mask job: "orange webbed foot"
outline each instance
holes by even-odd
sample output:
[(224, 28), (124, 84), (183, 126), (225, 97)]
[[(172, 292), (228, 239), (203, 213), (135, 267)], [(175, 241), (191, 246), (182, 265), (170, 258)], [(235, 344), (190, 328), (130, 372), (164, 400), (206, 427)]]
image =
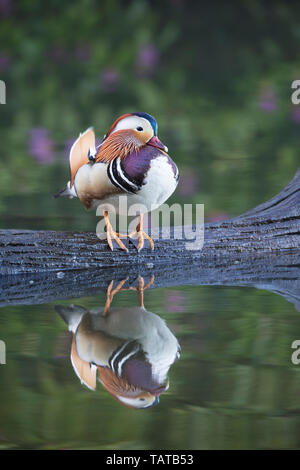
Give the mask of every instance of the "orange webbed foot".
[(112, 252), (114, 250), (114, 246), (128, 252), (128, 249), (123, 242), (122, 243), (121, 237), (126, 237), (127, 239), (127, 235), (120, 234), (112, 229), (112, 227), (108, 217), (108, 213), (109, 212), (105, 211), (103, 213), (106, 225), (106, 231), (107, 241), (109, 246)]
[(137, 224), (136, 230), (129, 234), (129, 237), (132, 242), (136, 247), (138, 252), (142, 250), (141, 249), (145, 247), (145, 240), (148, 240), (151, 250), (155, 249), (154, 248), (154, 243), (150, 236), (143, 230), (143, 215), (140, 215), (140, 220), (138, 226)]

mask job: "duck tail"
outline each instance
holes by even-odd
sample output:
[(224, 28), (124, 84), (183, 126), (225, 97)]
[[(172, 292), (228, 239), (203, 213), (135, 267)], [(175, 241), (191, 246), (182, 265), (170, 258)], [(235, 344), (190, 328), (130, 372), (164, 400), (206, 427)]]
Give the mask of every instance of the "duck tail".
[(68, 182), (67, 186), (63, 189), (57, 193), (52, 196), (55, 198), (62, 197), (66, 197), (70, 198), (77, 197), (74, 186), (73, 185), (71, 189), (70, 186), (70, 182)]

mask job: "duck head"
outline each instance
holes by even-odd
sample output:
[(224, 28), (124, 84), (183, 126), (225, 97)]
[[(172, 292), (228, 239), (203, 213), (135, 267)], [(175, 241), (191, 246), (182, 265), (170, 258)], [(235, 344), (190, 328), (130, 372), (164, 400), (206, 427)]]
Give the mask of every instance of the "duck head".
[(166, 391), (169, 387), (168, 380), (163, 384), (158, 384), (151, 373), (151, 365), (141, 360), (139, 365), (133, 363), (138, 361), (133, 360), (128, 362), (127, 368), (131, 366), (132, 370), (136, 369), (135, 378), (130, 376), (127, 371), (123, 371), (122, 377), (110, 368), (98, 366), (98, 379), (106, 390), (118, 401), (129, 408), (148, 408), (158, 404), (160, 394)]
[(168, 148), (158, 139), (157, 134), (158, 127), (155, 119), (149, 114), (141, 112), (125, 114), (117, 119), (110, 128), (98, 150), (96, 161), (108, 162), (117, 156), (121, 158), (125, 158), (129, 154), (134, 151), (138, 152), (142, 148), (147, 145), (158, 148), (161, 151), (168, 152)]

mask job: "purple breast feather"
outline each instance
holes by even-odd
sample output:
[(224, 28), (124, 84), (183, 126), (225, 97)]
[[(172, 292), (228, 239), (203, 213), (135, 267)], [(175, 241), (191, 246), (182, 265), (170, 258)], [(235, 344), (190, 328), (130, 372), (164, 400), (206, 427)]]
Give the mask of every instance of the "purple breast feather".
[[(137, 152), (133, 152), (128, 155), (122, 162), (123, 167), (126, 172), (131, 179), (137, 182), (137, 184), (141, 186), (143, 183), (145, 176), (150, 168), (151, 162), (154, 159), (164, 155), (164, 154), (154, 147), (147, 145)], [(178, 171), (176, 166), (172, 159), (168, 155), (167, 157), (169, 162), (173, 170), (175, 176)]]

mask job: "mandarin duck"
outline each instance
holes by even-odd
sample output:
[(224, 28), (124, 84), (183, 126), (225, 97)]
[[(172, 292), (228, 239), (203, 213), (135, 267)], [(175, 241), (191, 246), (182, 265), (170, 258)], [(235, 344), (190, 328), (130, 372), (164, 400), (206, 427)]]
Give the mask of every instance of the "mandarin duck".
[(96, 390), (97, 377), (102, 386), (116, 399), (125, 406), (133, 408), (147, 408), (159, 403), (159, 396), (169, 388), (167, 377), (170, 366), (180, 357), (180, 345), (165, 323), (159, 316), (145, 309), (143, 299), (143, 291), (153, 282), (153, 278), (148, 284), (144, 286), (144, 280), (140, 276), (138, 289), (132, 287), (128, 288), (138, 290), (140, 299), (138, 307), (110, 308), (111, 302), (115, 294), (121, 290), (127, 290), (122, 287), (127, 279), (120, 282), (117, 287), (113, 289), (113, 281), (109, 284), (105, 307), (88, 311), (84, 308), (76, 305), (67, 306), (57, 305), (55, 309), (67, 324), (69, 329), (72, 333), (71, 362), (74, 370), (81, 382), (91, 390)]
[[(71, 176), (66, 188), (54, 196), (78, 197), (87, 209), (96, 208), (101, 205), (106, 226), (106, 235), (109, 248), (113, 250), (114, 245), (128, 252), (128, 250), (121, 238), (129, 238), (139, 251), (143, 248), (146, 238), (152, 250), (154, 246), (153, 240), (143, 229), (143, 215), (157, 208), (165, 202), (175, 190), (178, 182), (179, 175), (177, 166), (169, 156), (167, 147), (158, 139), (157, 134), (158, 127), (155, 119), (147, 113), (137, 112), (122, 115), (113, 124), (96, 149), (94, 129), (90, 128), (80, 135), (71, 148), (69, 160)], [(117, 213), (124, 215), (118, 204), (120, 196), (127, 196), (127, 207), (136, 205), (139, 222), (135, 231), (130, 234), (120, 234), (114, 231), (109, 220), (109, 210), (112, 206)]]

